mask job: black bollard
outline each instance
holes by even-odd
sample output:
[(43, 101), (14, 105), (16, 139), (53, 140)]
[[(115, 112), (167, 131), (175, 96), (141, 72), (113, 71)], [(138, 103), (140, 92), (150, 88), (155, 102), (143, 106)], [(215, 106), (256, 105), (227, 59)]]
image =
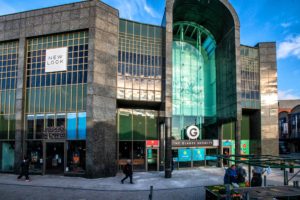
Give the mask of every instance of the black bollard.
[(149, 200), (152, 200), (153, 196), (153, 186), (150, 186), (150, 189)]

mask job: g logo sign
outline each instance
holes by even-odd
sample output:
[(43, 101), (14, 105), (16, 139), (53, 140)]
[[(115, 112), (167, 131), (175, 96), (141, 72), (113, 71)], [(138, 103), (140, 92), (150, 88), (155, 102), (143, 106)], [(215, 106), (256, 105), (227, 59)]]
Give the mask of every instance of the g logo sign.
[(200, 133), (199, 132), (199, 128), (196, 126), (193, 125), (188, 127), (186, 132), (189, 139), (196, 139), (198, 138)]

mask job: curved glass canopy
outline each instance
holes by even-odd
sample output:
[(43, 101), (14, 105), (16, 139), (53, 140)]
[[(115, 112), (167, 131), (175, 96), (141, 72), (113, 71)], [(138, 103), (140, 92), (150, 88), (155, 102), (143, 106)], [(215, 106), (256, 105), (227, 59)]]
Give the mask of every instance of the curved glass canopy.
[[(172, 133), (174, 139), (188, 139), (185, 133), (187, 126), (194, 125), (198, 126), (200, 133), (199, 140), (207, 132), (206, 130), (209, 125), (215, 122), (216, 110), (216, 78), (215, 55), (215, 50), (216, 44), (214, 38), (208, 30), (197, 24), (190, 22), (176, 22), (173, 27), (173, 32), (174, 36), (173, 43), (173, 80), (172, 84), (173, 88), (173, 94), (172, 98), (173, 102)], [(205, 135), (206, 139), (210, 137)]]

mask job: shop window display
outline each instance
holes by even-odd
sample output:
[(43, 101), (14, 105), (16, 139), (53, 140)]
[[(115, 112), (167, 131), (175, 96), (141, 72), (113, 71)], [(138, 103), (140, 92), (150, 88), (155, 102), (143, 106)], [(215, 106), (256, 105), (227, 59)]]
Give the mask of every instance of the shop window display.
[(42, 172), (43, 162), (43, 149), (42, 142), (40, 141), (33, 141), (27, 143), (27, 154), (30, 160), (30, 166), (29, 168), (31, 172), (36, 173), (40, 173)]
[(134, 141), (133, 144), (133, 168), (136, 170), (144, 170), (145, 168), (145, 142), (143, 141)]
[(85, 169), (85, 162), (86, 146), (85, 141), (73, 141), (68, 143), (68, 152), (67, 163), (66, 172), (75, 173), (84, 173)]
[(14, 142), (0, 142), (0, 171), (13, 171), (14, 167)]

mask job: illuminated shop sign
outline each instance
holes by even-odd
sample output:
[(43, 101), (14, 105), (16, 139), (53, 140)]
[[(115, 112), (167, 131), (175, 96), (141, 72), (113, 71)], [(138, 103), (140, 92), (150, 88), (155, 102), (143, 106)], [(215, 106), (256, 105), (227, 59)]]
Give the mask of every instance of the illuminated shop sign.
[(62, 47), (64, 48), (47, 49), (46, 51), (45, 70), (46, 74), (47, 72), (51, 72), (66, 71), (67, 69), (67, 56), (68, 48), (66, 47)]
[(179, 149), (178, 152), (178, 160), (181, 162), (187, 161), (191, 161), (191, 149)]
[(195, 148), (197, 149), (193, 149), (193, 161), (199, 161), (204, 160), (205, 156), (205, 149), (203, 148)]
[(191, 147), (208, 146), (214, 146), (214, 144), (217, 144), (212, 140), (172, 140), (172, 147)]
[(149, 147), (159, 147), (159, 140), (146, 140), (146, 146)]
[(187, 129), (186, 133), (189, 139), (196, 139), (198, 138), (200, 133), (199, 134), (199, 129), (198, 127), (193, 125), (194, 126), (189, 126)]

